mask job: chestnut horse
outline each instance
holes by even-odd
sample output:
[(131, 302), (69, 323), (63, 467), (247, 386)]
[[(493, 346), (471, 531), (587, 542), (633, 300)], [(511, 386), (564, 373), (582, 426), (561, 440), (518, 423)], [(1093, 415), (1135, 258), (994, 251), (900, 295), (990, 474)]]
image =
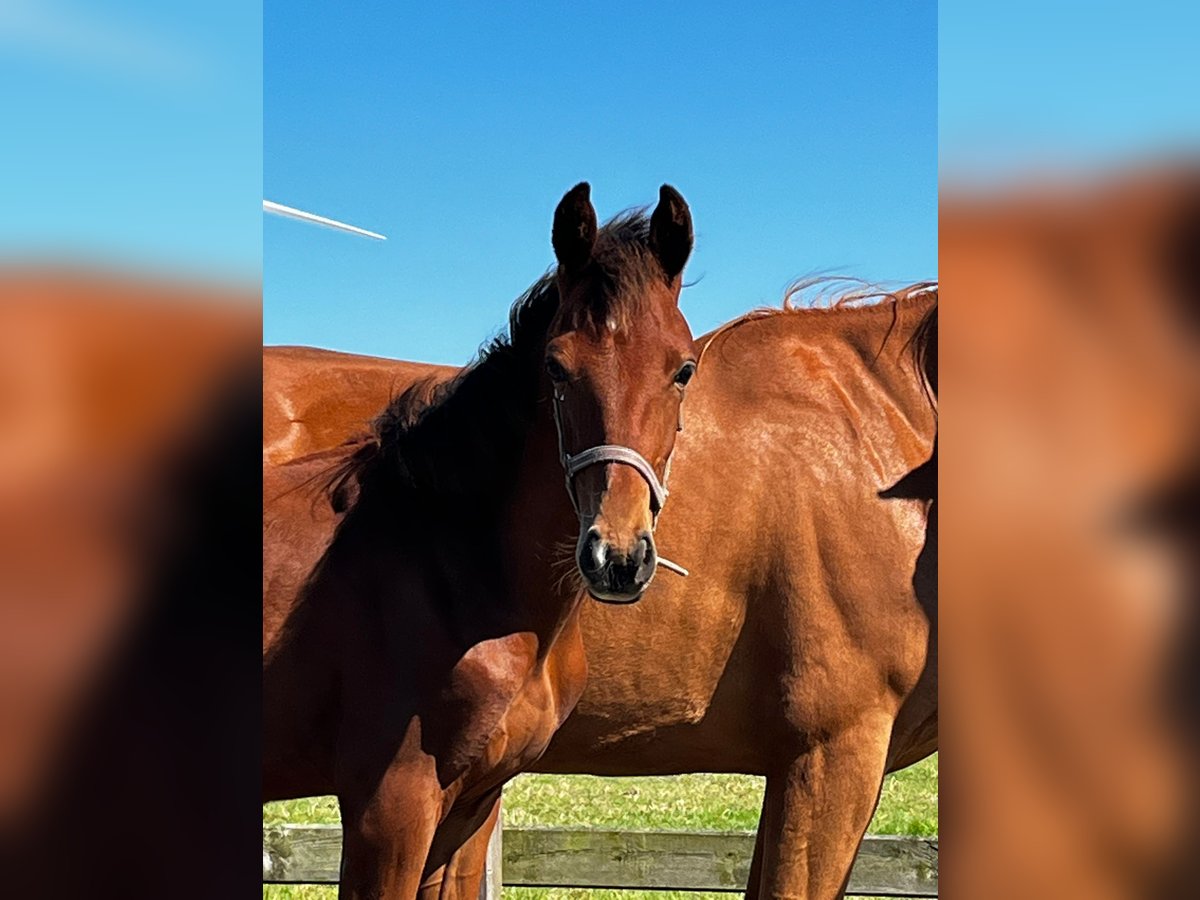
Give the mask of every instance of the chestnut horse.
[[(936, 289), (920, 284), (874, 304), (754, 312), (696, 341), (704, 359), (687, 404), (686, 427), (676, 444), (671, 503), (658, 531), (664, 552), (691, 570), (687, 579), (659, 579), (634, 608), (587, 604), (581, 617), (591, 676), (581, 701), (532, 770), (612, 775), (742, 772), (768, 777), (748, 895), (828, 898), (840, 892), (876, 801), (883, 774), (918, 761), (937, 749), (936, 527), (929, 504), (937, 485), (932, 452), (936, 423)], [(379, 384), (404, 377), (407, 365), (308, 350), (308, 384), (333, 392), (351, 389), (346, 373), (369, 363)], [(487, 839), (483, 832), (461, 858), (478, 860)], [(360, 393), (352, 402), (379, 409), (389, 398), (383, 391), (370, 402)], [(280, 384), (267, 383), (265, 397), (279, 404)], [(271, 348), (268, 359), (296, 352)], [(302, 402), (331, 402), (311, 394)]]
[[(678, 307), (682, 271), (692, 248), (691, 214), (679, 193), (664, 185), (654, 215), (628, 214), (598, 229), (586, 182), (569, 191), (556, 210), (552, 234), (558, 270), (536, 282), (512, 309), (508, 337), (497, 340), (476, 363), (448, 382), (420, 382), (398, 397), (355, 451), (305, 457), (285, 465), (264, 464), (264, 800), (335, 793), (344, 818), (342, 898), (473, 895), (481, 873), (455, 855), (478, 833), (491, 830), (503, 783), (538, 758), (582, 691), (587, 673), (578, 620), (583, 592), (562, 574), (560, 546), (573, 536), (592, 594), (623, 603), (638, 599), (656, 572), (654, 525), (665, 498), (663, 483), (676, 440), (684, 389), (696, 366), (692, 336)], [(341, 511), (335, 513), (314, 488), (323, 484)]]

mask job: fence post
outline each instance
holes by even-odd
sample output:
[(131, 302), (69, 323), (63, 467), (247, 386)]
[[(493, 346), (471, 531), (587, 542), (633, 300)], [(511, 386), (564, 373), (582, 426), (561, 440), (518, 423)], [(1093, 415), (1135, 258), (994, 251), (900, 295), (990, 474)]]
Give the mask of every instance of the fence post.
[(485, 873), (480, 886), (479, 900), (501, 900), (502, 880), (502, 848), (503, 810), (501, 804), (488, 845)]

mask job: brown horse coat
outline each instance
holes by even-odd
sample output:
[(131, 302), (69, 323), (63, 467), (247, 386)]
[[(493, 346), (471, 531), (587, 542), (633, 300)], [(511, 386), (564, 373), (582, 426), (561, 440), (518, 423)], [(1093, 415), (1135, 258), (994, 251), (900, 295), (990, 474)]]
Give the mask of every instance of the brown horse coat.
[[(928, 625), (936, 616), (936, 537), (925, 550), (919, 601), (914, 592), (914, 570), (926, 539), (926, 497), (880, 496), (929, 459), (936, 419), (929, 394), (913, 363), (913, 332), (936, 311), (936, 292), (909, 291), (900, 299), (867, 306), (752, 314), (696, 342), (704, 350), (673, 463), (670, 502), (658, 526), (662, 553), (692, 571), (686, 579), (661, 571), (638, 605), (623, 608), (586, 603), (581, 618), (592, 676), (575, 712), (532, 768), (543, 771), (643, 774), (722, 771), (765, 774), (768, 785), (750, 894), (826, 897), (838, 892), (874, 805), (884, 771), (914, 762), (936, 749), (936, 645)], [(342, 354), (326, 354), (323, 366), (332, 373), (354, 362)]]
[[(567, 193), (555, 214), (553, 238), (559, 269), (537, 282), (513, 308), (509, 333), (453, 381), (417, 383), (396, 399), (361, 445), (275, 464), (281, 456), (323, 434), (322, 410), (353, 421), (356, 406), (289, 394), (286, 378), (265, 387), (266, 438), (283, 437), (264, 453), (263, 800), (336, 792), (343, 815), (342, 897), (474, 896), (480, 873), (469, 842), (490, 832), (503, 783), (539, 757), (583, 690), (586, 668), (577, 620), (582, 593), (553, 569), (561, 542), (576, 533), (581, 543), (603, 522), (608, 558), (623, 562), (633, 539), (652, 550), (648, 485), (616, 464), (595, 465), (577, 479), (574, 498), (564, 490), (559, 445), (576, 453), (594, 444), (622, 445), (640, 453), (660, 478), (672, 451), (694, 341), (678, 308), (682, 269), (692, 246), (691, 218), (682, 197), (665, 185), (653, 216), (625, 214), (599, 230), (585, 183)], [(367, 360), (327, 384), (356, 378), (390, 394), (396, 380)], [(640, 594), (633, 566), (599, 569), (616, 593)], [(314, 384), (295, 363), (305, 353), (292, 351), (275, 373), (298, 376), (292, 386)], [(636, 422), (612, 412), (636, 407)]]
[(303, 347), (274, 347), (263, 354), (263, 442), (264, 462), (279, 464), (324, 449), (332, 449), (351, 435), (365, 432), (384, 406), (417, 381), (433, 377), (445, 381), (457, 373), (458, 369), (347, 354), (336, 354), (339, 365), (329, 366), (330, 352)]

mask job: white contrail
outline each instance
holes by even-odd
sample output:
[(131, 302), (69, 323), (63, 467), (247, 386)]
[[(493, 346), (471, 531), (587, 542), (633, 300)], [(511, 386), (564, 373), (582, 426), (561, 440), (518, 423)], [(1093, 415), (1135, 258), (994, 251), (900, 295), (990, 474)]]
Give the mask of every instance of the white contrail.
[(263, 199), (263, 211), (267, 212), (356, 234), (382, 241), (387, 239), (384, 235), (331, 219)]

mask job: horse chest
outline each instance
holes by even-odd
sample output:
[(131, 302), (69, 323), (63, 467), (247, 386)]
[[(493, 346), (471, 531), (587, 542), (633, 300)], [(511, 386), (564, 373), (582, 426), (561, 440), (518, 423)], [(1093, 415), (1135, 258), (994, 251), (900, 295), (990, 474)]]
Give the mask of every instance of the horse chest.
[(482, 752), (472, 765), (466, 781), (496, 785), (529, 768), (543, 753), (560, 726), (573, 709), (586, 681), (586, 665), (582, 657), (581, 645), (570, 642), (568, 646), (557, 646), (547, 659), (530, 667), (505, 695), (506, 707), (486, 738)]
[(542, 691), (536, 657), (536, 644), (521, 635), (510, 635), (475, 645), (464, 654), (451, 673), (448, 688), (426, 714), (431, 728), (438, 728), (439, 739), (431, 742), (444, 782), (461, 779), (470, 784), (484, 779), (515, 756), (522, 756), (526, 746), (538, 740), (542, 718), (537, 712)]
[(490, 783), (506, 780), (524, 769), (541, 754), (555, 730), (557, 722), (552, 707), (539, 686), (534, 685), (519, 691), (501, 720), (489, 736), (483, 753), (473, 768), (473, 779)]

